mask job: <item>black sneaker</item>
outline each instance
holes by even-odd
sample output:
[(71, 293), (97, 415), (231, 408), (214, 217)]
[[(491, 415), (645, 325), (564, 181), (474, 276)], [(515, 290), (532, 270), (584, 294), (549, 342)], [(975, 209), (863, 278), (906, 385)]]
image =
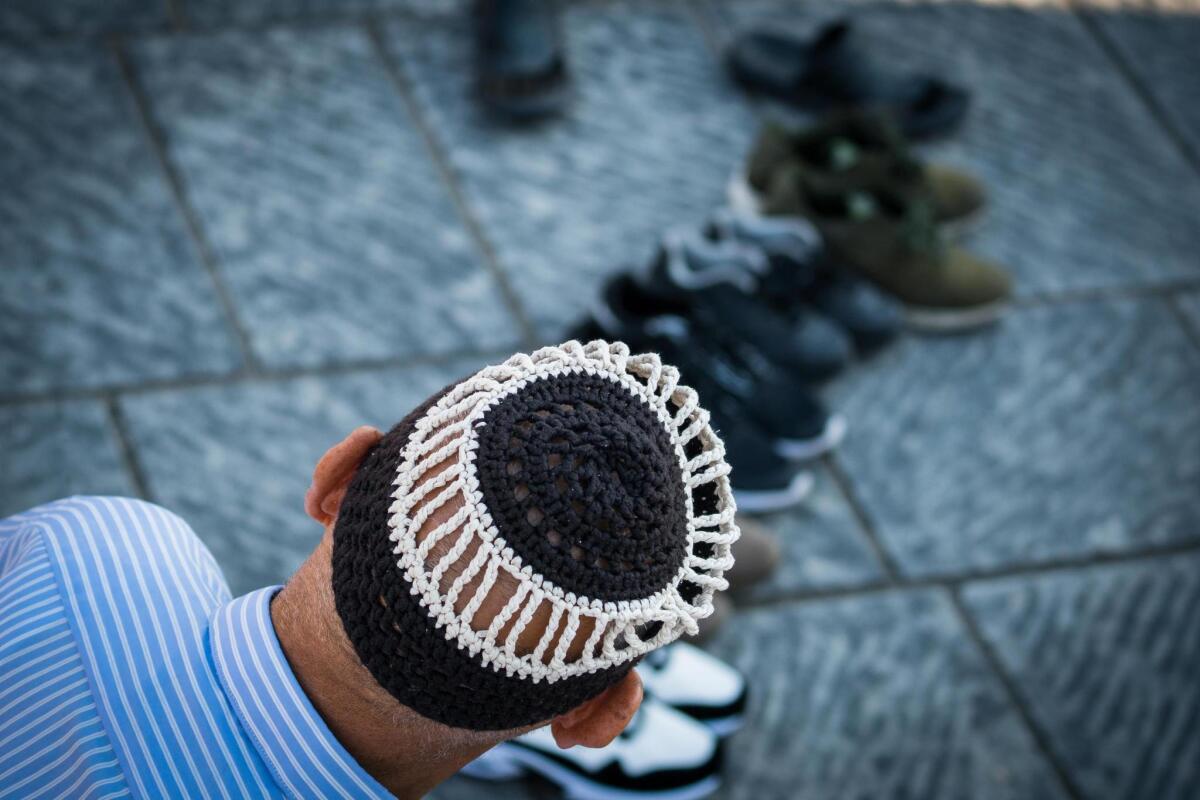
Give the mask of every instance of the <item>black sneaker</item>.
[[(730, 478), (739, 508), (750, 513), (764, 513), (786, 509), (802, 503), (813, 487), (813, 477), (809, 472), (799, 469), (778, 453), (775, 442), (743, 412), (739, 401), (706, 376), (689, 355), (673, 343), (672, 337), (685, 336), (689, 326), (685, 319), (663, 315), (649, 320), (624, 319), (625, 310), (602, 301), (594, 314), (606, 323), (599, 324), (594, 317), (587, 318), (569, 331), (569, 337), (584, 342), (596, 339), (623, 341), (635, 352), (656, 351), (666, 362), (680, 369), (685, 383), (698, 391), (703, 405), (710, 413), (713, 427), (719, 431), (729, 463), (734, 467)], [(621, 296), (612, 285), (632, 278), (619, 276), (608, 285), (605, 295)]]
[(704, 724), (719, 736), (727, 736), (742, 726), (747, 700), (747, 682), (743, 675), (731, 666), (702, 650), (685, 642), (678, 642), (648, 653), (636, 668), (642, 680), (646, 693)]
[(700, 322), (663, 310), (659, 296), (644, 289), (638, 279), (625, 274), (609, 281), (592, 316), (607, 337), (624, 340), (633, 348), (653, 349), (679, 368), (685, 381), (699, 392), (707, 409), (720, 421), (744, 435), (742, 420), (749, 420), (774, 443), (773, 451), (790, 460), (808, 460), (835, 447), (843, 437), (847, 426), (841, 416), (829, 414), (805, 381), (761, 362), (751, 363), (744, 348), (729, 347), (719, 336), (719, 320)]
[(718, 737), (708, 727), (648, 695), (629, 725), (609, 746), (594, 749), (578, 746), (564, 750), (558, 747), (548, 726), (539, 729), (497, 746), (463, 768), (461, 774), (474, 778), (493, 781), (517, 778), (530, 773), (537, 774), (562, 788), (566, 796), (578, 800), (698, 800), (719, 789), (722, 753)]
[(683, 315), (753, 368), (777, 368), (809, 381), (820, 381), (831, 377), (849, 365), (853, 347), (846, 333), (820, 315), (794, 304), (787, 318), (770, 306), (759, 293), (759, 280), (767, 275), (770, 265), (767, 255), (751, 242), (750, 246), (732, 238), (715, 242), (699, 232), (677, 229), (664, 236), (658, 252), (642, 282), (647, 293), (655, 296), (660, 311)]
[(653, 351), (680, 370), (683, 381), (697, 391), (725, 445), (727, 458), (733, 469), (730, 479), (739, 508), (750, 513), (763, 513), (791, 508), (803, 502), (813, 487), (812, 475), (794, 464), (833, 449), (843, 437), (847, 426), (841, 416), (829, 415), (804, 384), (784, 376), (768, 380), (754, 374), (694, 332), (688, 320), (671, 314), (642, 318), (632, 315), (625, 302), (638, 296), (637, 283), (629, 276), (618, 276), (608, 285), (590, 326), (601, 332), (600, 338), (625, 341), (633, 351)]
[[(713, 413), (713, 423), (725, 447), (727, 461), (731, 466), (730, 481), (738, 510), (750, 514), (764, 514), (786, 510), (801, 505), (812, 491), (815, 482), (811, 472), (798, 468), (775, 451), (773, 442), (752, 423), (744, 419), (723, 416)], [(699, 390), (703, 403), (709, 395)]]
[(900, 331), (904, 315), (899, 304), (868, 283), (835, 264), (823, 246), (820, 234), (812, 224), (800, 218), (758, 216), (750, 213), (723, 211), (716, 214), (706, 229), (707, 236), (717, 241), (732, 241), (761, 250), (769, 263), (759, 280), (759, 293), (768, 303), (786, 313), (798, 314), (801, 320), (812, 317), (802, 312), (812, 307), (839, 325), (849, 334), (860, 355), (873, 352), (892, 340)]

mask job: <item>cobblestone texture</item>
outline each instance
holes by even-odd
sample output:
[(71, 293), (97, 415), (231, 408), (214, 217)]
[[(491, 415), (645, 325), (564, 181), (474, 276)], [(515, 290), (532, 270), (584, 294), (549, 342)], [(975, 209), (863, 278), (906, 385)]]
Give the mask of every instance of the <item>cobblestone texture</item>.
[(910, 576), (926, 576), (1130, 551), (1200, 538), (1200, 404), (1200, 355), (1162, 301), (1123, 300), (1023, 309), (994, 331), (967, 337), (909, 340), (838, 385), (835, 393), (855, 427), (840, 455), (884, 544)]
[(983, 583), (967, 589), (966, 601), (1014, 679), (1038, 723), (1050, 732), (1054, 746), (1088, 797), (1178, 800), (1200, 796), (1200, 684), (1195, 677), (1200, 651), (1200, 561), (1195, 555), (1171, 560), (1154, 559), (1133, 565)]
[(1197, 341), (1200, 342), (1200, 293), (1194, 293), (1190, 294), (1182, 294), (1178, 296), (1178, 302), (1185, 319), (1185, 324), (1188, 324)]
[(235, 594), (264, 585), (282, 582), (314, 547), (322, 529), (305, 515), (302, 502), (318, 458), (358, 425), (371, 424), (386, 430), (432, 392), (483, 365), (479, 361), (448, 366), (303, 379), (269, 384), (250, 384), (148, 394), (121, 402), (129, 418), (132, 438), (143, 464), (152, 498), (185, 517), (220, 562)]
[(1153, 13), (1126, 7), (1117, 13), (1098, 9), (1088, 14), (1117, 45), (1126, 62), (1157, 101), (1165, 114), (1189, 141), (1194, 154), (1200, 157), (1200, 109), (1195, 100), (1200, 94), (1200, 51), (1195, 44), (1200, 38), (1200, 13)]
[(127, 32), (166, 28), (169, 23), (167, 0), (53, 0), (6, 0), (0, 6), (0, 37), (18, 39), (41, 35), (92, 34), (115, 31)]
[(121, 460), (114, 430), (103, 403), (89, 401), (75, 401), (0, 408), (0, 507), (0, 516), (5, 516), (60, 497), (76, 494), (108, 494), (136, 496), (135, 488)]
[(151, 40), (135, 50), (156, 118), (166, 131), (168, 152), (178, 164), (259, 356), (270, 366), (299, 366), (514, 345), (518, 339), (512, 316), (500, 298), (494, 278), (484, 268), (400, 101), (360, 29), (339, 28)]
[(230, 372), (241, 364), (211, 281), (195, 255), (160, 168), (137, 121), (132, 102), (110, 55), (99, 45), (69, 44), (26, 48), (0, 47), (0, 202), (0, 390), (0, 394), (19, 394)]
[(188, 20), (201, 27), (243, 24), (259, 24), (270, 21), (316, 21), (365, 13), (389, 12), (399, 10), (445, 15), (466, 13), (469, 4), (468, 0), (182, 0), (184, 13)]
[(872, 596), (750, 612), (720, 634), (711, 649), (748, 673), (753, 689), (745, 732), (728, 740), (728, 798), (941, 798), (980, 797), (1020, 800), (1064, 797), (1057, 783), (944, 597), (934, 592)]

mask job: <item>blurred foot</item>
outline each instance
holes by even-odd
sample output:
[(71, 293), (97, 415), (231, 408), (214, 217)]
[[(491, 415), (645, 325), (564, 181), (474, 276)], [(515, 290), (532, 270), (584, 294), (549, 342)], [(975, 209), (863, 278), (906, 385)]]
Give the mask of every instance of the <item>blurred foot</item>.
[(480, 97), (487, 107), (498, 114), (517, 120), (530, 120), (560, 113), (569, 100), (569, 78), (561, 29), (555, 5), (547, 0), (475, 0), (475, 15), (477, 50), (477, 81)]

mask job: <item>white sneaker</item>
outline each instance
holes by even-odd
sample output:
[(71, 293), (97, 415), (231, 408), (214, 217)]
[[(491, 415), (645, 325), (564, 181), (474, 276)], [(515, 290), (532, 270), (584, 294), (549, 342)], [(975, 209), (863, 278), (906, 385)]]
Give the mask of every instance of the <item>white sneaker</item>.
[(704, 724), (718, 736), (726, 736), (742, 726), (747, 697), (747, 681), (736, 669), (704, 651), (684, 642), (677, 642), (669, 646), (650, 652), (636, 668), (641, 678), (647, 694)]
[(715, 791), (720, 783), (721, 748), (718, 737), (705, 726), (648, 695), (628, 727), (605, 748), (574, 747), (564, 750), (559, 748), (547, 726), (497, 746), (463, 768), (461, 774), (482, 780), (507, 780), (532, 772), (556, 784), (573, 800), (697, 800)]

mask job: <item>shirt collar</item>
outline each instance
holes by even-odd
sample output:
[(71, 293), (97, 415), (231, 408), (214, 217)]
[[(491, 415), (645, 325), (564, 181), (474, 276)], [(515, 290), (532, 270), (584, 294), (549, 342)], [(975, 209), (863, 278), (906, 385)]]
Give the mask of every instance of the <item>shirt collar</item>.
[(359, 765), (332, 734), (299, 685), (280, 646), (269, 613), (271, 599), (281, 586), (261, 589), (228, 602), (215, 611), (211, 626), (211, 645), (217, 675), (243, 727), (285, 793), (292, 798), (330, 797), (391, 798), (391, 794)]

